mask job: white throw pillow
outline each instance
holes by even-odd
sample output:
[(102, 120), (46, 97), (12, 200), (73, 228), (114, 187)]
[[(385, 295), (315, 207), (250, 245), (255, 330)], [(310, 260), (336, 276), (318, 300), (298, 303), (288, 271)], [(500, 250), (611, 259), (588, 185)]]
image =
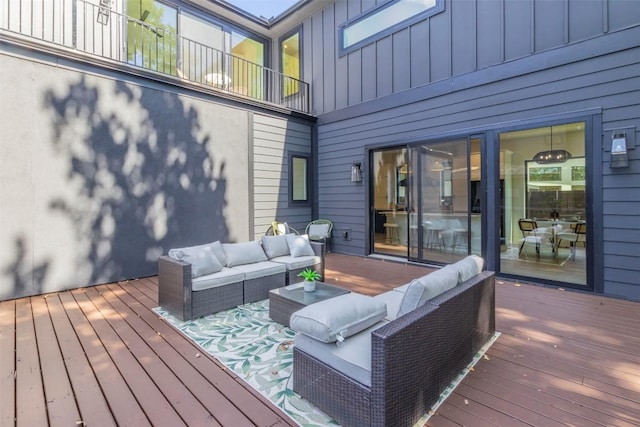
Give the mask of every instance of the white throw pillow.
[(367, 296), (355, 293), (350, 293), (309, 305), (293, 313), (290, 318), (290, 325), (291, 329), (305, 334), (325, 343), (340, 342), (346, 338), (368, 328), (386, 317), (387, 308), (385, 303)]
[(451, 265), (457, 269), (459, 274), (458, 283), (461, 283), (473, 277), (481, 272), (484, 264), (484, 259), (476, 255), (470, 255), (465, 258)]
[(268, 259), (262, 247), (258, 241), (249, 241), (251, 242), (235, 243), (226, 243), (222, 244), (226, 258), (227, 263), (226, 266), (231, 267), (265, 261), (269, 260)]
[(263, 236), (261, 241), (264, 250), (268, 258), (271, 259), (282, 256), (286, 256), (290, 254), (286, 236), (284, 235), (277, 235), (275, 236)]
[(309, 239), (307, 235), (301, 235), (287, 234), (286, 236), (287, 242), (291, 256), (293, 257), (310, 256), (314, 256), (315, 254), (309, 242)]
[(172, 258), (191, 264), (191, 274), (192, 278), (214, 273), (221, 271), (223, 266), (215, 254), (214, 243), (203, 245), (169, 250), (168, 255)]
[(327, 235), (329, 231), (329, 224), (310, 224), (308, 230), (308, 235), (311, 237), (316, 237), (320, 238), (324, 237), (328, 237)]

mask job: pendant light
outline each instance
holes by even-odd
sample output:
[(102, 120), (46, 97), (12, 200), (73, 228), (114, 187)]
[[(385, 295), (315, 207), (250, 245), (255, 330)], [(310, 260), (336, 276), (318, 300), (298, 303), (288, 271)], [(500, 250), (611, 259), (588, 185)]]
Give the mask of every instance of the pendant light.
[(563, 163), (572, 157), (571, 153), (565, 150), (553, 150), (553, 126), (551, 126), (550, 129), (551, 136), (550, 141), (550, 150), (543, 151), (536, 153), (533, 157), (533, 161), (539, 164), (544, 164)]

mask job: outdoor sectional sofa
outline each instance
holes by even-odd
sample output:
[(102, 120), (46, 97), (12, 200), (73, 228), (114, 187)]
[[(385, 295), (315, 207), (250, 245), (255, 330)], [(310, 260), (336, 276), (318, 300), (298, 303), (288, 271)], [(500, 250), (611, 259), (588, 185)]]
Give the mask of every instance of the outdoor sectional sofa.
[(470, 362), (478, 351), (495, 334), (495, 277), (493, 272), (482, 271), (482, 258), (471, 256), (401, 287), (374, 297), (352, 293), (308, 306), (291, 315), (291, 328), (297, 331), (294, 345), (293, 390), (345, 426), (411, 426), (427, 413), (448, 385)]
[(239, 243), (222, 243), (218, 241), (203, 245), (170, 250), (168, 254), (159, 257), (158, 270), (159, 305), (181, 320), (190, 320), (244, 304), (268, 298), (269, 290), (285, 286), (300, 280), (296, 277), (304, 268), (312, 268), (324, 278), (324, 266), (325, 244), (317, 242), (310, 242), (306, 235), (287, 234), (275, 236), (264, 236), (261, 240)]

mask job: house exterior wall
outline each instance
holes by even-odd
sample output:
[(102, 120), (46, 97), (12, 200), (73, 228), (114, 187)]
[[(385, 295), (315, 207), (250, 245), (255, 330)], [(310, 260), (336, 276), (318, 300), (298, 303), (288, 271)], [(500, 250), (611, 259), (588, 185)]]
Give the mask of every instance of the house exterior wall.
[(634, 142), (640, 135), (640, 3), (627, 1), (582, 2), (578, 1), (507, 1), (445, 1), (445, 12), (368, 45), (343, 57), (338, 56), (335, 40), (338, 26), (374, 5), (370, 2), (336, 2), (305, 20), (305, 37), (312, 39), (312, 50), (304, 59), (312, 70), (313, 109), (318, 115), (318, 192), (319, 216), (332, 219), (337, 230), (351, 228), (351, 240), (333, 237), (333, 251), (362, 255), (368, 254), (369, 221), (367, 171), (362, 183), (350, 183), (349, 170), (353, 161), (364, 162), (369, 148), (486, 131), (489, 146), (498, 147), (496, 130), (524, 123), (570, 117), (590, 117), (594, 120), (587, 149), (593, 179), (588, 197), (592, 204), (594, 271), (593, 284), (596, 291), (640, 300), (640, 287), (637, 283), (640, 227), (635, 219), (640, 211), (640, 151), (633, 145), (629, 151), (629, 167), (624, 169), (610, 169), (611, 130), (625, 128), (631, 130)]
[[(0, 201), (0, 244), (6, 249), (0, 252), (0, 300), (157, 274), (157, 257), (172, 248), (215, 241), (246, 241), (260, 236), (268, 216), (286, 214), (286, 204), (279, 203), (281, 189), (287, 187), (287, 169), (282, 160), (290, 142), (296, 151), (310, 151), (310, 124), (301, 119), (294, 123), (285, 115), (265, 112), (179, 87), (7, 44), (0, 45), (0, 116)], [(247, 167), (266, 164), (265, 147), (274, 141), (270, 181), (264, 181), (264, 167)], [(303, 224), (311, 220), (311, 208), (296, 211), (296, 220)]]

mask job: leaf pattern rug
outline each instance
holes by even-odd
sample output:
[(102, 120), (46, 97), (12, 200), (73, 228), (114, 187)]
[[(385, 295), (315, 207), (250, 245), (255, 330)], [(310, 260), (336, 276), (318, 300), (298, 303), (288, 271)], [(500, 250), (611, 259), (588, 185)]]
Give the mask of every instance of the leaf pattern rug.
[[(252, 387), (269, 399), (298, 424), (305, 427), (340, 425), (292, 390), (293, 341), (295, 334), (292, 330), (269, 319), (268, 300), (264, 300), (189, 321), (182, 322), (160, 307), (153, 310), (222, 363), (242, 378)], [(445, 391), (431, 411), (422, 418), (417, 425), (423, 425), (439, 406), (473, 367), (499, 335), (498, 332), (478, 353), (472, 362)]]

